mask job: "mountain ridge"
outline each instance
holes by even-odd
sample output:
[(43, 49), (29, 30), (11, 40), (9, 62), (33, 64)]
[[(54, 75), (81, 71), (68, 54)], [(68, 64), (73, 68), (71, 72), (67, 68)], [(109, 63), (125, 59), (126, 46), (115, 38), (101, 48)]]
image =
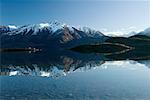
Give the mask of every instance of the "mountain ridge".
[[(107, 36), (100, 32), (87, 27), (78, 28), (56, 21), (51, 21), (53, 22), (45, 23), (35, 24), (19, 26), (1, 26), (0, 29), (1, 44), (1, 48), (26, 48), (30, 47), (41, 48), (52, 48), (50, 49), (57, 48), (71, 48), (80, 45), (84, 45), (93, 43), (104, 42), (108, 39), (112, 37), (111, 36)], [(150, 32), (150, 28), (148, 28), (143, 31), (138, 33), (137, 34), (130, 37), (129, 38), (133, 37), (133, 36), (142, 35), (149, 36)]]
[[(78, 29), (74, 27), (71, 27), (65, 24), (59, 23), (54, 21), (54, 22), (47, 23), (43, 23), (30, 25), (26, 25), (15, 28), (17, 29), (10, 30), (9, 26), (8, 29), (8, 31), (5, 31), (1, 32), (1, 39), (2, 44), (1, 46), (5, 48), (8, 47), (20, 47), (20, 46), (24, 48), (25, 47), (30, 47), (28, 46), (35, 47), (41, 45), (46, 45), (48, 46), (53, 45), (53, 47), (59, 47), (65, 44), (67, 44), (67, 46), (76, 45), (78, 45), (74, 42), (77, 41), (79, 45), (84, 43), (89, 42), (86, 40), (90, 40), (88, 41), (95, 39), (94, 41), (96, 41), (105, 40), (106, 36), (100, 32), (98, 31), (93, 30), (89, 28), (88, 29), (88, 30), (83, 31), (85, 30)], [(71, 44), (68, 43), (71, 42)], [(1, 30), (3, 30), (2, 28)]]

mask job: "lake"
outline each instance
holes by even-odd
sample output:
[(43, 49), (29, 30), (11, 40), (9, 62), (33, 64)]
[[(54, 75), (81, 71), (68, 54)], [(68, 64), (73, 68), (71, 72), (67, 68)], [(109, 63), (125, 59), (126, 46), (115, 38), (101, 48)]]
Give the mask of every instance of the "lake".
[(19, 53), (18, 54), (14, 53), (7, 54), (1, 54), (1, 61), (0, 84), (0, 99), (3, 100), (28, 100), (26, 99), (33, 100), (91, 100), (150, 100), (150, 60), (140, 60), (136, 61), (132, 60), (125, 60), (111, 61), (101, 55), (79, 55), (77, 54), (72, 56), (68, 53), (69, 54), (57, 54), (60, 56), (49, 54)]

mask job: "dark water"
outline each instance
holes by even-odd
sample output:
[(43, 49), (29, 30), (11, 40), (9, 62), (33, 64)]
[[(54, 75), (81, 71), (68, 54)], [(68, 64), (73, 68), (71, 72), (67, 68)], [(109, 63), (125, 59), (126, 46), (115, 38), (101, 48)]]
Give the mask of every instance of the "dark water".
[(48, 54), (30, 54), (28, 53), (24, 54), (20, 53), (16, 54), (11, 53), (7, 54), (2, 54), (1, 56), (0, 91), (0, 100), (150, 100), (150, 60), (143, 60), (135, 61), (131, 60), (115, 61), (110, 61), (102, 55), (84, 55), (72, 54), (70, 57), (69, 53), (67, 54), (56, 54), (52, 55)]

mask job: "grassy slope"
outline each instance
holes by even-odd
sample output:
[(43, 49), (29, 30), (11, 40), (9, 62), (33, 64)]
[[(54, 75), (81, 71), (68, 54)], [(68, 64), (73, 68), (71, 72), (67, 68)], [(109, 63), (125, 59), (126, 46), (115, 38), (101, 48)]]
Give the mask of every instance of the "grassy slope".
[(118, 56), (119, 55), (114, 55), (108, 56), (109, 58), (116, 59), (125, 59), (123, 58), (132, 59), (138, 59), (136, 60), (141, 59), (150, 59), (150, 51), (149, 53), (150, 49), (150, 40), (149, 42), (150, 37), (141, 36), (139, 37), (138, 35), (138, 39), (135, 35), (134, 37), (126, 38), (120, 38), (122, 37), (118, 38), (117, 37), (109, 39), (108, 38), (107, 42), (117, 43), (121, 43), (126, 45), (134, 47), (135, 49), (132, 50), (128, 52), (121, 54)]
[[(105, 41), (108, 43), (110, 43), (115, 44), (115, 43), (119, 44), (123, 44), (127, 46), (128, 46), (135, 48), (127, 52), (121, 53), (116, 54), (106, 55), (107, 58), (114, 60), (114, 59), (116, 60), (133, 59), (137, 60), (140, 59), (150, 59), (150, 37), (146, 36), (141, 36), (137, 35), (139, 36), (128, 37), (130, 38), (118, 37), (112, 37)], [(126, 49), (128, 48), (122, 47), (124, 46), (104, 45), (97, 45), (99, 46), (95, 45), (96, 46), (92, 45), (83, 45), (81, 46), (77, 46), (79, 47), (72, 48), (72, 50), (83, 53), (102, 53), (117, 52), (117, 51)]]
[(71, 49), (72, 50), (83, 53), (94, 53), (92, 52), (97, 53), (101, 53), (105, 54), (117, 52), (127, 49), (131, 48), (130, 47), (122, 45), (123, 44), (117, 44), (119, 43), (115, 44), (117, 43), (111, 43), (106, 42), (102, 43), (98, 43), (100, 44), (96, 43), (98, 44), (86, 45), (81, 45)]
[(135, 35), (128, 38), (133, 39), (143, 40), (150, 41), (150, 36), (142, 35)]

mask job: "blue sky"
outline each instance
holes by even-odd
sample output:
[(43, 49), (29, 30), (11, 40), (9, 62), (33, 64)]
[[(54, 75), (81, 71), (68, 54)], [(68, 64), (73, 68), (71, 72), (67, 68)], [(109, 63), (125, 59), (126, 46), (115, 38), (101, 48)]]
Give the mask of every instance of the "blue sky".
[(87, 26), (95, 29), (98, 30), (106, 32), (119, 32), (126, 32), (130, 31), (135, 30), (135, 31), (142, 30), (150, 26), (150, 1), (148, 0), (140, 0), (136, 1), (136, 0), (132, 1), (132, 0), (127, 1), (123, 0), (71, 0), (1, 0), (0, 3), (1, 10), (0, 17), (0, 24), (3, 25), (16, 24), (14, 25), (34, 24), (44, 22), (48, 22), (50, 21), (57, 20), (73, 26)]

